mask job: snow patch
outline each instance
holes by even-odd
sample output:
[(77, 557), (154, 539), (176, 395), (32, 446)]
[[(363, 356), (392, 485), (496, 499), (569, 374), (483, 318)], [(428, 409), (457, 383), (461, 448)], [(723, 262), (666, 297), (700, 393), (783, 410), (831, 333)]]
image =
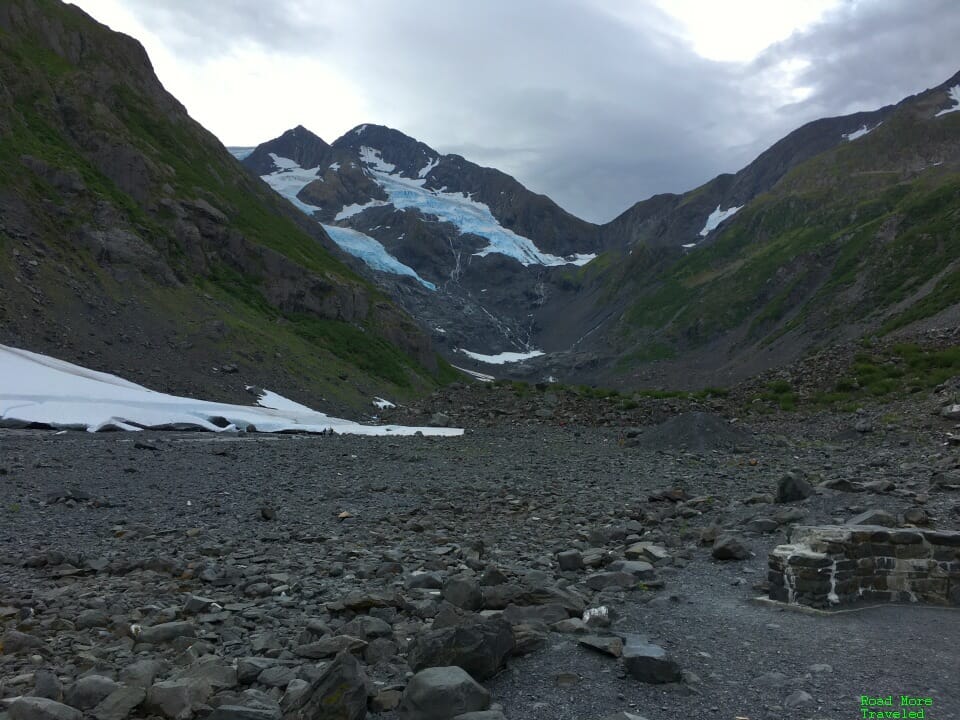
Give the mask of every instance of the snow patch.
[(359, 153), (361, 161), (380, 172), (387, 173), (392, 173), (396, 168), (396, 166), (383, 160), (380, 151), (366, 146), (361, 146)]
[(425, 166), (419, 171), (418, 176), (420, 178), (426, 178), (430, 171), (434, 168), (439, 164), (440, 160), (439, 158), (435, 158), (427, 162), (429, 163)]
[(307, 215), (312, 215), (316, 212), (322, 210), (319, 207), (300, 201), (297, 196), (304, 187), (318, 178), (320, 168), (303, 169), (295, 161), (269, 153), (278, 171), (260, 177), (279, 194), (287, 199)]
[(311, 408), (295, 402), (278, 394), (268, 390), (261, 390), (257, 400), (257, 404), (262, 407), (278, 410), (291, 410), (297, 412), (314, 412)]
[(460, 352), (475, 360), (488, 364), (502, 364), (522, 361), (544, 355), (543, 351), (535, 350), (524, 353), (510, 352), (503, 352), (497, 355), (488, 355), (476, 353), (463, 349), (459, 349)]
[(847, 141), (853, 141), (871, 132), (881, 125), (883, 123), (879, 123), (876, 125), (869, 128), (865, 124), (858, 129), (850, 133), (843, 134), (843, 138)]
[(414, 269), (404, 264), (388, 253), (385, 247), (375, 239), (361, 232), (348, 228), (323, 224), (324, 228), (337, 245), (346, 252), (364, 261), (369, 267), (382, 272), (413, 277), (425, 287), (432, 291), (436, 291), (436, 285), (420, 277)]
[(709, 215), (703, 228), (698, 235), (705, 237), (725, 220), (732, 216), (744, 206), (738, 206), (732, 207), (726, 210), (721, 210), (719, 203), (717, 208)]
[(491, 382), (495, 380), (494, 376), (463, 368), (455, 365), (450, 365), (454, 368), (469, 375), (482, 382)]
[(698, 243), (687, 243), (689, 244), (684, 244), (683, 243), (682, 248), (686, 249), (690, 249), (696, 247)]
[(385, 399), (379, 397), (375, 397), (372, 404), (379, 409), (395, 408), (397, 406), (395, 404)]
[(938, 117), (942, 115), (960, 110), (960, 85), (956, 85), (948, 90), (948, 96), (951, 100), (953, 104), (952, 106), (938, 112), (934, 117)]
[(337, 171), (339, 171), (341, 166), (339, 162), (333, 162), (328, 168), (328, 170)]
[(359, 126), (353, 130), (354, 134), (358, 136), (362, 134), (368, 126), (367, 124), (363, 124)]
[(328, 416), (287, 400), (273, 393), (265, 392), (266, 401), (286, 405), (283, 409), (243, 406), (197, 400), (160, 393), (110, 374), (98, 372), (51, 357), (0, 344), (0, 427), (26, 427), (32, 424), (42, 424), (56, 428), (81, 429), (93, 432), (110, 429), (133, 431), (145, 429), (197, 429), (218, 432), (235, 432), (239, 430), (266, 432), (298, 432), (373, 435), (463, 435), (463, 429), (367, 425)]
[(354, 216), (369, 208), (385, 206), (391, 204), (385, 201), (373, 199), (363, 204), (355, 203), (350, 205), (344, 206), (341, 210), (335, 217), (335, 221), (340, 221)]

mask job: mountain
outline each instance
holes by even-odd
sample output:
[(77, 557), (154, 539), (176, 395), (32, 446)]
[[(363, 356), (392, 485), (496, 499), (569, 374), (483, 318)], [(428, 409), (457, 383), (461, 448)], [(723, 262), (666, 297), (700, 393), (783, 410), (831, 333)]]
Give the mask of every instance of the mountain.
[(245, 166), (319, 223), (344, 250), (362, 259), (383, 287), (430, 331), (449, 357), (468, 361), (457, 349), (468, 349), (484, 354), (533, 352), (537, 328), (531, 321), (532, 315), (545, 301), (545, 289), (562, 268), (585, 264), (603, 249), (599, 228), (566, 212), (547, 197), (533, 193), (510, 176), (495, 169), (481, 167), (457, 155), (441, 154), (427, 145), (391, 128), (365, 123), (329, 144), (300, 126), (260, 145), (242, 160)]
[[(574, 317), (569, 309), (594, 319), (573, 329), (592, 334), (576, 348), (603, 359), (591, 377), (629, 385), (655, 380), (666, 384), (730, 382), (793, 359), (814, 348), (870, 335), (904, 335), (923, 328), (955, 324), (960, 316), (960, 78), (960, 73), (940, 85), (877, 111), (815, 121), (788, 135), (735, 175), (723, 175), (684, 195), (661, 195), (637, 204), (602, 228), (609, 252), (568, 277), (568, 289), (548, 310), (555, 317)], [(557, 327), (550, 317), (538, 317), (541, 326)]]
[[(124, 375), (166, 392), (249, 402), (243, 385), (262, 385), (324, 409), (369, 408), (373, 395), (407, 398), (430, 388), (453, 371), (438, 361), (428, 336), (381, 291), (355, 271), (355, 264), (321, 228), (257, 180), (161, 86), (140, 43), (95, 22), (78, 8), (54, 0), (6, 0), (0, 8), (0, 341)], [(283, 151), (309, 164), (331, 151), (328, 145), (293, 136)]]

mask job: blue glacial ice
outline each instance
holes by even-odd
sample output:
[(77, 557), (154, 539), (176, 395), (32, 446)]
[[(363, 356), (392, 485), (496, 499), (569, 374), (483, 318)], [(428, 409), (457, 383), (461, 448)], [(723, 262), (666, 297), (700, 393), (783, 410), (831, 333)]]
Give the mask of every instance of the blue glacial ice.
[[(322, 225), (328, 234), (341, 249), (365, 262), (371, 268), (378, 271), (412, 277), (431, 291), (436, 291), (436, 285), (420, 277), (414, 269), (402, 263), (387, 252), (383, 245), (373, 238), (358, 231), (333, 225)], [(302, 202), (297, 196), (304, 187), (318, 177), (319, 168), (303, 169), (295, 161), (270, 154), (278, 170), (262, 177), (273, 189), (288, 200), (306, 214), (311, 216), (322, 208)]]
[(468, 233), (483, 237), (489, 244), (474, 255), (483, 256), (496, 252), (511, 257), (526, 266), (535, 264), (551, 266), (570, 264), (583, 265), (595, 258), (594, 254), (577, 254), (571, 260), (541, 252), (531, 240), (501, 226), (492, 214), (488, 206), (474, 200), (462, 193), (451, 193), (424, 188), (426, 172), (418, 179), (405, 178), (393, 173), (395, 166), (382, 160), (378, 150), (364, 146), (359, 152), (368, 171), (386, 192), (392, 204), (399, 209), (415, 208), (424, 214), (455, 225), (461, 233)]
[(388, 253), (382, 244), (373, 238), (353, 229), (324, 224), (324, 228), (337, 245), (346, 252), (362, 260), (372, 269), (393, 274), (410, 276), (432, 291), (436, 291), (436, 285), (420, 277), (415, 270), (404, 264)]

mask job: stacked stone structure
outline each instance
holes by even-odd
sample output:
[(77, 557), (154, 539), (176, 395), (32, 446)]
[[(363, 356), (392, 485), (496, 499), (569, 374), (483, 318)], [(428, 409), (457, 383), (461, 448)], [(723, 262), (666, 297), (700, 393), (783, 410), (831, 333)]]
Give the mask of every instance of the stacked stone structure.
[(778, 601), (821, 608), (865, 602), (922, 602), (943, 605), (960, 606), (960, 533), (914, 528), (891, 528), (867, 525), (843, 526), (799, 526), (792, 532), (790, 544), (777, 546), (769, 555), (769, 598)]

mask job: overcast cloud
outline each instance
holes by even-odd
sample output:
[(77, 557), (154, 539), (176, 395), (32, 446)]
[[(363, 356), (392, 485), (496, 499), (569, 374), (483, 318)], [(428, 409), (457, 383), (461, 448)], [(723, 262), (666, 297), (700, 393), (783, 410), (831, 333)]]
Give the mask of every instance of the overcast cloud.
[[(189, 110), (227, 144), (255, 144), (300, 123), (332, 140), (354, 124), (365, 121), (393, 126), (444, 152), (457, 152), (478, 163), (498, 167), (582, 217), (605, 222), (639, 200), (659, 192), (683, 192), (721, 172), (734, 172), (791, 129), (818, 117), (872, 109), (941, 83), (960, 69), (960, 8), (954, 0), (841, 0), (816, 23), (771, 46), (750, 62), (719, 62), (699, 56), (680, 22), (651, 3), (611, 0), (607, 2), (487, 0), (480, 2), (360, 0), (122, 0), (122, 8), (142, 23), (185, 72), (249, 73), (252, 88), (255, 74), (282, 73), (285, 80), (269, 98), (235, 90), (244, 87), (244, 77), (224, 79), (226, 90), (192, 90), (185, 81), (171, 82), (158, 62), (160, 77)], [(104, 22), (97, 5), (121, 0), (78, 0), (79, 4)], [(265, 59), (253, 70), (238, 60), (257, 56)], [(334, 118), (351, 124), (330, 131)], [(736, 20), (749, 28), (749, 15)]]

